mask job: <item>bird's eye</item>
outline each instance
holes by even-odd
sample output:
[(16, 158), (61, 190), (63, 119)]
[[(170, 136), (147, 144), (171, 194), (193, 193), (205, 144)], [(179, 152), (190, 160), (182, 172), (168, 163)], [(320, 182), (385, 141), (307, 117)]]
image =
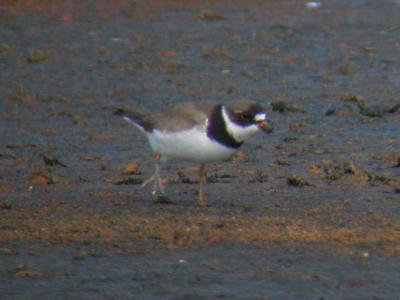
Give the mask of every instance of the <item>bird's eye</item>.
[(253, 116), (250, 114), (246, 113), (242, 113), (241, 116), (242, 119), (247, 121), (251, 121), (253, 120)]

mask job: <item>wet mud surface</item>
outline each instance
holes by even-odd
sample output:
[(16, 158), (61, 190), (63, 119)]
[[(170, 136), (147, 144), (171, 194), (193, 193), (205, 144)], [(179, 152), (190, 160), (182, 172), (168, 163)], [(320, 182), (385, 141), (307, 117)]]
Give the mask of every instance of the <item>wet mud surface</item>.
[[(0, 1), (0, 293), (3, 299), (73, 299), (397, 299), (399, 292), (400, 256), (400, 68), (400, 5), (398, 1), (330, 1), (313, 8), (300, 1), (157, 1), (132, 3), (125, 1), (87, 3), (52, 1)], [(152, 204), (150, 189), (139, 186), (154, 171), (154, 158), (146, 141), (138, 131), (111, 114), (117, 107), (151, 111), (184, 101), (226, 101), (240, 97), (251, 98), (264, 105), (275, 128), (272, 134), (254, 136), (231, 161), (209, 165), (206, 189), (210, 205), (203, 207), (196, 206), (197, 172), (194, 164), (168, 161), (162, 171), (171, 204)]]

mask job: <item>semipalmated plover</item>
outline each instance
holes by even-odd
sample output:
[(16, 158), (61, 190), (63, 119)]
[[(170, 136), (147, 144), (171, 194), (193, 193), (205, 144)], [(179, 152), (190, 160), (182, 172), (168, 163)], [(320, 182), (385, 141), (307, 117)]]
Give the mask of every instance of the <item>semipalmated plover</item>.
[(115, 113), (134, 125), (145, 134), (156, 157), (156, 166), (154, 175), (144, 182), (142, 187), (153, 181), (153, 188), (152, 195), (157, 199), (157, 191), (164, 193), (160, 178), (160, 163), (161, 157), (169, 159), (185, 160), (200, 163), (199, 174), (199, 191), (197, 203), (201, 205), (207, 204), (203, 190), (203, 184), (205, 180), (205, 163), (227, 160), (235, 153), (248, 137), (260, 130), (268, 131), (269, 127), (266, 122), (266, 113), (262, 106), (252, 100), (238, 99), (227, 104), (205, 103), (181, 103), (157, 113), (145, 114), (119, 109)]

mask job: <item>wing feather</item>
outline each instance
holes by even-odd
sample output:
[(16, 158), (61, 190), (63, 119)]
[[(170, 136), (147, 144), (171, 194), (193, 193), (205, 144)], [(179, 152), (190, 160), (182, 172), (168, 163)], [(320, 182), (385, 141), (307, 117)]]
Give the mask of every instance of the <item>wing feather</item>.
[(200, 124), (205, 125), (208, 117), (217, 105), (213, 103), (204, 103), (200, 104), (194, 103), (186, 103), (173, 106), (159, 113), (154, 114), (146, 116), (143, 121), (151, 126), (152, 130), (157, 129), (169, 132), (174, 132), (178, 131), (192, 128)]

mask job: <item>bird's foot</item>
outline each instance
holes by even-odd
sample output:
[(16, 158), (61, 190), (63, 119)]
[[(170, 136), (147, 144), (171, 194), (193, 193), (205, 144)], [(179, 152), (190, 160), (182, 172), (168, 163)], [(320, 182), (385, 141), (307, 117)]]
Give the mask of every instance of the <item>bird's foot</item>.
[(198, 204), (196, 205), (203, 206), (207, 206), (208, 202), (207, 201), (207, 196), (203, 193), (199, 193), (197, 199), (196, 203)]
[(153, 183), (153, 189), (152, 194), (157, 194), (157, 190), (158, 190), (162, 193), (160, 194), (165, 194), (165, 191), (161, 181), (161, 178), (157, 175), (159, 174), (153, 174), (153, 175), (142, 183), (141, 187), (143, 188), (149, 184), (149, 183)]

